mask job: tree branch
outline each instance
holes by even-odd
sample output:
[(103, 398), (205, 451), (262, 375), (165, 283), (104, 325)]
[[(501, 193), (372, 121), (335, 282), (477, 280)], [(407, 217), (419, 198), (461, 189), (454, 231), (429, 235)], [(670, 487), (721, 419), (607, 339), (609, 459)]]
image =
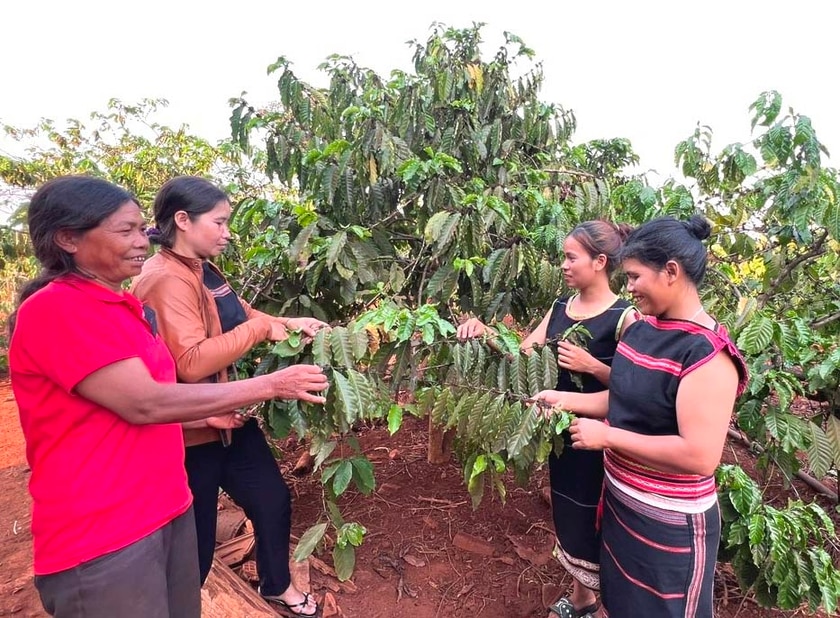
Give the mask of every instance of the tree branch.
[(834, 313), (819, 319), (815, 320), (810, 324), (811, 328), (816, 330), (828, 325), (840, 319), (840, 311)]
[(792, 273), (797, 267), (822, 255), (827, 251), (824, 246), (828, 236), (828, 231), (824, 230), (821, 236), (808, 251), (790, 261), (775, 280), (771, 283), (767, 290), (758, 297), (759, 306), (764, 306), (768, 300), (775, 294), (781, 285)]

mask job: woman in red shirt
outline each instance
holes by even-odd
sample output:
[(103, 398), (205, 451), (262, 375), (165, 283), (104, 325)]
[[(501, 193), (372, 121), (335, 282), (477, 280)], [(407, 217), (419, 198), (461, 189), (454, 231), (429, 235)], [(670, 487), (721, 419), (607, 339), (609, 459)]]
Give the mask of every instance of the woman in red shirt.
[(71, 175), (47, 182), (31, 198), (28, 215), (30, 236), (43, 272), (23, 289), (19, 306), (11, 320), (10, 371), (31, 469), (32, 523), (36, 584), (46, 611), (58, 617), (185, 618), (200, 617), (200, 595), (192, 501), (183, 464), (183, 439), (179, 423), (225, 414), (235, 421), (235, 409), (275, 397), (324, 402), (319, 393), (329, 384), (319, 367), (298, 365), (269, 375), (229, 384), (176, 385), (175, 364), (157, 332), (155, 315), (121, 287), (126, 280), (140, 272), (148, 250), (144, 219), (137, 201), (125, 191), (101, 179)]

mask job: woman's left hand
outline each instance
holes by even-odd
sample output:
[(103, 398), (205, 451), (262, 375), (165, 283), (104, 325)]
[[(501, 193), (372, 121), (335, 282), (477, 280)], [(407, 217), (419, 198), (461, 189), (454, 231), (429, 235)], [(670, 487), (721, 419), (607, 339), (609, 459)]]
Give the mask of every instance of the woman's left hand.
[(593, 373), (592, 367), (595, 361), (594, 357), (586, 350), (567, 341), (558, 342), (557, 353), (558, 364), (561, 368), (578, 373)]
[(330, 326), (326, 323), (315, 318), (309, 317), (296, 317), (294, 318), (287, 318), (285, 321), (285, 326), (289, 329), (302, 331), (307, 337), (314, 337), (320, 329), (325, 329), (329, 330)]
[(244, 415), (236, 412), (217, 416), (209, 417), (205, 419), (207, 426), (216, 429), (235, 429), (243, 426), (246, 419)]
[(606, 438), (609, 427), (605, 422), (592, 419), (578, 417), (573, 420), (569, 428), (571, 436), (573, 448), (591, 450), (600, 450), (606, 447)]

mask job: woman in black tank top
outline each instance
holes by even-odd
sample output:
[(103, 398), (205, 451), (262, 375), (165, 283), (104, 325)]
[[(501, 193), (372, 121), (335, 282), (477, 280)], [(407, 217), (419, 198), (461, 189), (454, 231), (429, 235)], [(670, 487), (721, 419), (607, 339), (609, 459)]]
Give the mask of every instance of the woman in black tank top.
[[(635, 318), (631, 305), (614, 294), (609, 286), (610, 276), (617, 265), (617, 257), (624, 237), (629, 229), (603, 221), (589, 221), (576, 226), (564, 243), (563, 273), (566, 286), (577, 290), (576, 295), (559, 297), (540, 324), (520, 345), (526, 353), (534, 345), (556, 340), (559, 371), (557, 390), (538, 393), (534, 396), (552, 405), (556, 391), (597, 392), (607, 388), (612, 360), (620, 334)], [(571, 448), (569, 434), (563, 436), (566, 447), (558, 458), (552, 453), (549, 460), (553, 518), (557, 540), (555, 556), (573, 577), (573, 591), (550, 606), (550, 615), (571, 618), (600, 615), (596, 594), (599, 589), (599, 540), (596, 529), (596, 513), (603, 482), (603, 458), (601, 452), (577, 451)], [(591, 335), (583, 348), (563, 340), (568, 328), (581, 323)], [(485, 334), (487, 327), (474, 317), (458, 327), (458, 337), (465, 339)]]

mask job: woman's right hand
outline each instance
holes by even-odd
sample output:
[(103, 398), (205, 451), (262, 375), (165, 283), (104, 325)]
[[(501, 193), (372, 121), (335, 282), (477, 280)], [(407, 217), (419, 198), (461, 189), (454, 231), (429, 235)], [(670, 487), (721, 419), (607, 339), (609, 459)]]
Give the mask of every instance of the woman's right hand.
[(488, 331), (487, 327), (477, 318), (470, 318), (465, 322), (458, 326), (456, 333), (459, 340), (466, 340), (482, 336)]
[(285, 325), (276, 319), (270, 319), (269, 322), (270, 331), (268, 339), (275, 342), (282, 341), (288, 338), (288, 331)]
[(297, 364), (269, 374), (274, 391), (274, 398), (289, 400), (298, 400), (321, 404), (326, 403), (326, 398), (318, 393), (328, 389), (329, 381), (320, 366), (308, 364)]
[(543, 390), (534, 395), (532, 399), (540, 404), (538, 407), (538, 414), (547, 418), (552, 417), (556, 411), (557, 407), (562, 403), (564, 393), (562, 391), (552, 390)]

